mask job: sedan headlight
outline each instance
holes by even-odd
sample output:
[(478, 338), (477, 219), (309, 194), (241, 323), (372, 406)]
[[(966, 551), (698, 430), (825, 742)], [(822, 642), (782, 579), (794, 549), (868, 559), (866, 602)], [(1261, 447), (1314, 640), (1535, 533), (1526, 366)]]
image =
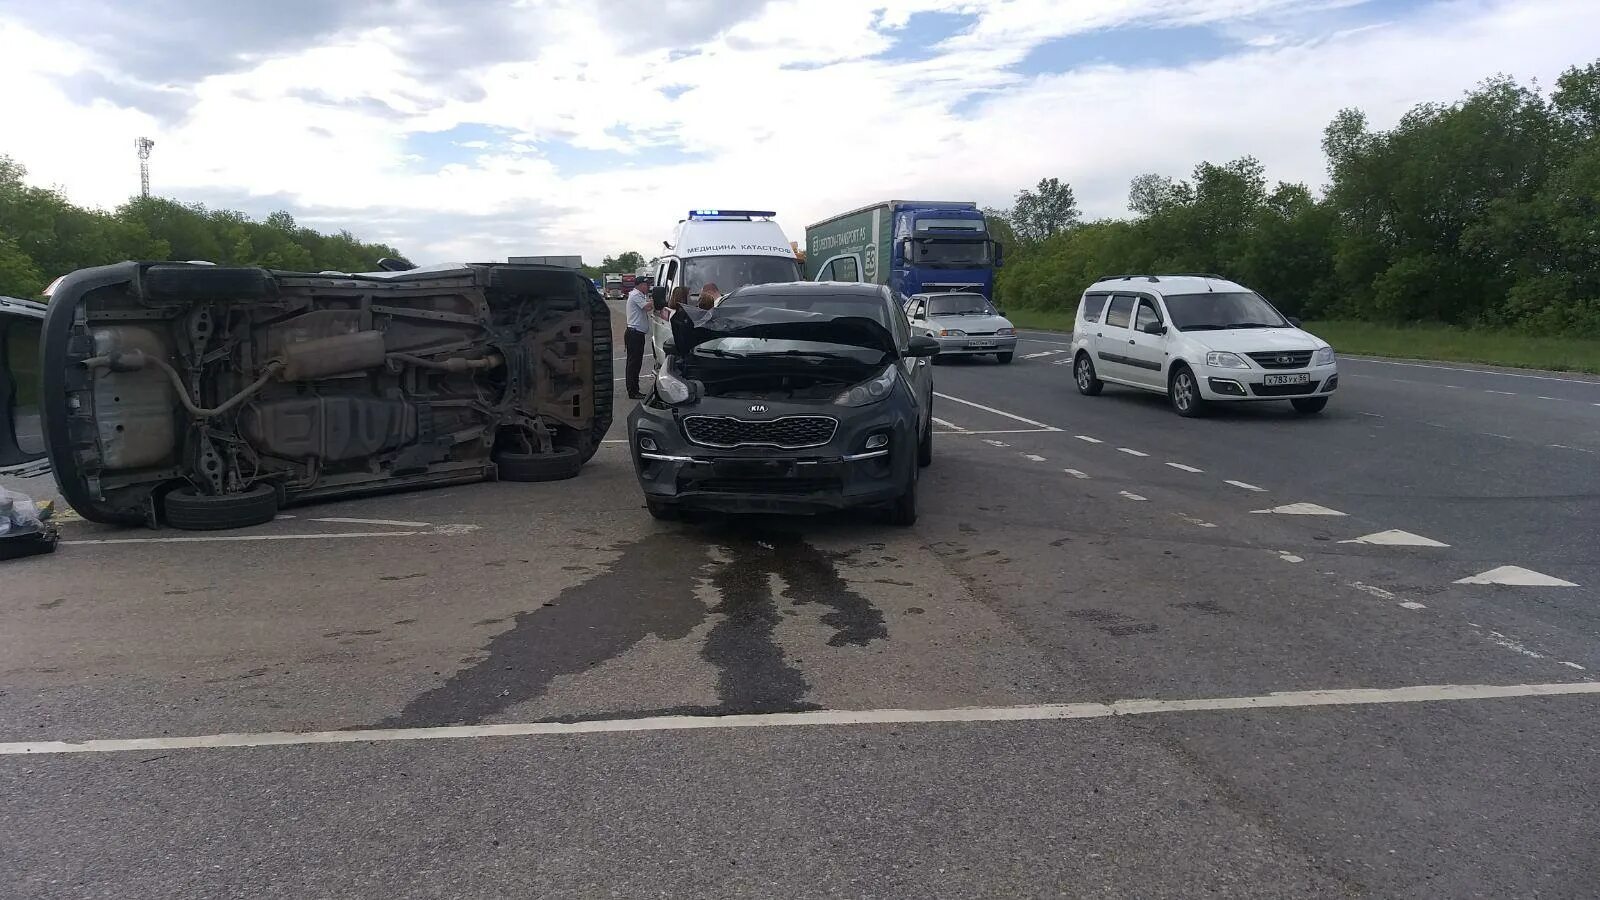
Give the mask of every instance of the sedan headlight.
[(688, 383), (669, 372), (663, 371), (656, 377), (655, 388), (657, 394), (663, 402), (669, 405), (675, 405), (687, 402), (692, 397), (692, 391)]
[(1206, 354), (1206, 366), (1220, 368), (1228, 368), (1247, 369), (1250, 365), (1241, 357), (1234, 353), (1213, 351)]
[(966, 337), (966, 333), (964, 331), (956, 329), (941, 329), (938, 336), (947, 337)]
[(1016, 333), (1016, 328), (1005, 327), (997, 329), (996, 334), (1000, 336), (1014, 336)]
[(1322, 366), (1333, 365), (1336, 361), (1335, 350), (1331, 347), (1325, 347), (1317, 350), (1314, 356), (1313, 364), (1317, 366)]
[(851, 407), (860, 407), (883, 400), (891, 394), (897, 376), (896, 367), (891, 364), (875, 377), (854, 386), (838, 396), (834, 401), (836, 405)]

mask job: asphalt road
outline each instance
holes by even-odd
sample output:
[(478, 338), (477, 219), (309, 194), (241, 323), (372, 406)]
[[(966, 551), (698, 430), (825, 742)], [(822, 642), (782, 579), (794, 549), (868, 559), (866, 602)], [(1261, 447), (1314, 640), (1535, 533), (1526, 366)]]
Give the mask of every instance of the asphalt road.
[[(292, 517), (211, 542), (69, 522), (60, 552), (0, 568), (0, 895), (24, 897), (599, 896), (1592, 897), (1600, 880), (1600, 620), (1600, 384), (1586, 379), (1344, 360), (1341, 393), (1321, 417), (1298, 418), (1282, 403), (1183, 421), (1154, 398), (1112, 388), (1096, 399), (1076, 395), (1060, 335), (1030, 334), (1014, 365), (961, 361), (937, 368), (939, 433), (916, 528), (892, 530), (858, 518), (659, 525), (646, 515), (622, 444), (607, 444), (578, 480), (546, 485), (485, 484), (286, 510)], [(1457, 583), (1509, 565), (1571, 586)], [(47, 743), (121, 740), (94, 753)], [(1392, 530), (1448, 546), (1395, 546)]]

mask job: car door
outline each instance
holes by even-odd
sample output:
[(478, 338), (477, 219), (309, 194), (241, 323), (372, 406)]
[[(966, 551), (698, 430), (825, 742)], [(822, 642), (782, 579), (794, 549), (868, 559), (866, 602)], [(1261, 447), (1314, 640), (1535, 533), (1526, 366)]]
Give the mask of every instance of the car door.
[(861, 269), (859, 260), (854, 254), (843, 254), (829, 259), (820, 267), (817, 277), (813, 280), (820, 282), (861, 282), (860, 273)]
[[(928, 428), (928, 418), (931, 413), (933, 383), (932, 368), (929, 358), (923, 357), (910, 358), (904, 355), (908, 348), (912, 334), (919, 334), (903, 316), (891, 316), (895, 341), (902, 354), (899, 364), (918, 404), (918, 428)], [(903, 309), (905, 305), (901, 297), (895, 307)], [(926, 300), (918, 302), (925, 307)]]
[(918, 298), (911, 303), (910, 325), (913, 333), (925, 334), (931, 327), (927, 319), (928, 301), (924, 298)]
[(41, 335), (45, 306), (38, 303), (0, 298), (0, 473), (13, 474), (33, 473), (49, 467), (43, 460), (46, 451), (41, 413)]
[(1094, 327), (1096, 368), (1100, 377), (1123, 381), (1131, 381), (1130, 368), (1125, 362), (1131, 336), (1131, 322), (1137, 298), (1130, 294), (1114, 294), (1107, 305), (1100, 323)]
[(1165, 323), (1155, 299), (1142, 295), (1138, 300), (1124, 355), (1124, 364), (1127, 368), (1129, 378), (1147, 386), (1165, 389), (1164, 373), (1167, 357), (1166, 346), (1167, 340)]
[[(653, 309), (649, 319), (650, 348), (655, 367), (658, 371), (666, 358), (664, 343), (671, 338), (671, 330), (667, 320), (661, 312)], [(679, 259), (670, 257), (660, 263), (656, 276), (656, 286), (664, 288), (669, 296), (672, 289), (679, 281), (680, 272)]]

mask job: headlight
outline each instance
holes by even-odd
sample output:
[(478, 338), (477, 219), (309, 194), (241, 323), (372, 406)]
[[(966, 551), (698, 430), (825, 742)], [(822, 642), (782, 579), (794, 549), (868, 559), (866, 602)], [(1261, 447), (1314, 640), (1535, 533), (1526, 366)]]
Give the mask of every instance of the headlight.
[(1005, 327), (1007, 328), (1001, 328), (996, 331), (996, 334), (1000, 336), (1014, 336), (1016, 332), (1015, 328)]
[(663, 402), (672, 405), (680, 404), (688, 401), (692, 394), (690, 386), (684, 381), (668, 372), (663, 371), (658, 376), (655, 382), (655, 389), (657, 394)]
[(858, 384), (841, 394), (834, 401), (836, 405), (851, 407), (861, 407), (884, 399), (892, 392), (897, 374), (895, 365), (891, 364), (883, 372), (871, 379)]
[(1322, 366), (1333, 365), (1336, 361), (1335, 352), (1332, 347), (1324, 347), (1315, 352), (1313, 364), (1317, 366)]
[(1228, 352), (1219, 352), (1214, 351), (1206, 353), (1206, 365), (1210, 367), (1248, 369), (1249, 365), (1243, 358), (1236, 354)]
[(967, 334), (963, 331), (955, 329), (944, 329), (939, 332), (939, 336), (946, 337), (965, 337)]

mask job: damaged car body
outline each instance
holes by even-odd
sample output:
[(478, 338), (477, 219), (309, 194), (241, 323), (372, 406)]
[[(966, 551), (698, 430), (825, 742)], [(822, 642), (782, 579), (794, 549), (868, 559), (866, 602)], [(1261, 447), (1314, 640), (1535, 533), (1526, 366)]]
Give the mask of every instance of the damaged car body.
[(801, 283), (746, 286), (730, 295), (699, 325), (684, 315), (674, 317), (668, 359), (651, 394), (628, 419), (631, 451), (650, 513), (660, 519), (688, 510), (733, 513), (807, 514), (859, 507), (881, 507), (891, 523), (909, 525), (915, 521), (918, 470), (932, 461), (932, 376), (928, 361), (939, 349), (932, 339), (913, 336), (888, 287), (867, 284)]
[(610, 315), (593, 284), (572, 269), (533, 265), (476, 264), (362, 274), (277, 272), (258, 268), (131, 262), (77, 271), (58, 281), (43, 318), (38, 405), (43, 417), (43, 448), (64, 498), (84, 517), (96, 522), (228, 529), (268, 521), (287, 503), (481, 480), (539, 481), (570, 477), (592, 456), (611, 421)]

